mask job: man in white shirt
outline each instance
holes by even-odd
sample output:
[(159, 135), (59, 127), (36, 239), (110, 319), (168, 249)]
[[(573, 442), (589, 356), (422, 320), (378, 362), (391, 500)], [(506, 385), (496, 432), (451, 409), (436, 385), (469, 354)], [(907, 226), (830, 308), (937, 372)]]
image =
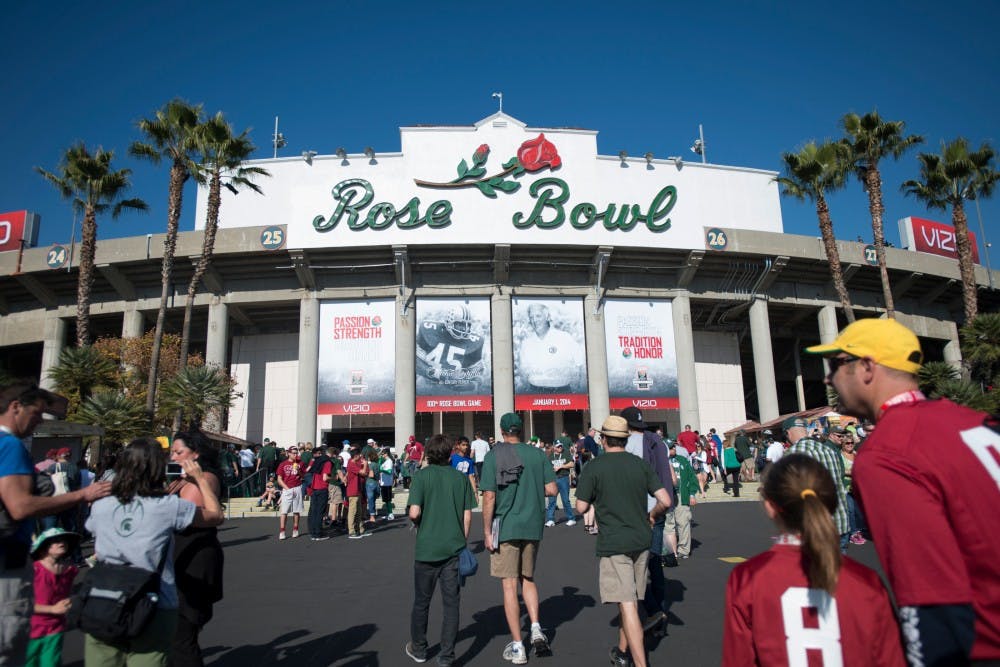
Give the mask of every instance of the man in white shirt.
[(775, 463), (782, 458), (784, 451), (784, 444), (779, 441), (772, 441), (767, 448), (765, 456), (768, 463)]
[(482, 466), (486, 455), (490, 450), (490, 446), (483, 438), (482, 431), (475, 431), (474, 438), (470, 446), (475, 464), (475, 474), (477, 486), (481, 479)]
[(526, 335), (520, 344), (518, 370), (528, 383), (528, 392), (545, 393), (567, 393), (576, 384), (581, 372), (582, 346), (568, 333), (552, 326), (548, 307), (543, 304), (534, 303), (528, 307), (529, 320), (535, 335)]

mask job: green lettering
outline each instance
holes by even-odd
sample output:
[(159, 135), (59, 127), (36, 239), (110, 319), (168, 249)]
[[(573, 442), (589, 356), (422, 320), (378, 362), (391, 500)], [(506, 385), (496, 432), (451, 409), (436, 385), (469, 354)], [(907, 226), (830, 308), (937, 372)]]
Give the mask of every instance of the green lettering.
[[(381, 230), (391, 225), (396, 215), (396, 209), (391, 203), (383, 202), (372, 207), (366, 219), (365, 224), (373, 230)], [(383, 219), (380, 223), (379, 219), (380, 215)], [(360, 224), (359, 229), (365, 226)]]
[[(560, 226), (565, 219), (565, 212), (563, 206), (570, 196), (568, 185), (562, 179), (547, 177), (533, 182), (529, 190), (530, 195), (539, 199), (530, 216), (522, 222), (523, 215), (515, 212), (512, 221), (516, 228), (527, 228), (535, 225), (541, 228), (554, 228)], [(542, 214), (547, 207), (556, 210), (555, 216), (550, 220), (545, 220)], [(560, 194), (553, 196), (555, 190), (547, 186), (554, 186), (560, 190)]]
[(420, 226), (424, 222), (420, 219), (419, 212), (419, 207), (420, 201), (418, 197), (413, 197), (404, 208), (400, 209), (396, 214), (397, 224), (401, 229), (405, 229)]
[(627, 205), (622, 205), (620, 209), (614, 204), (609, 204), (607, 208), (595, 217), (603, 219), (604, 227), (610, 231), (617, 228), (623, 231), (629, 231), (635, 226), (636, 222), (634, 219), (630, 219), (630, 212), (634, 214), (638, 208), (636, 204), (631, 208)]
[[(373, 189), (370, 183), (363, 179), (349, 179), (337, 184), (333, 189), (332, 193), (334, 199), (340, 202), (333, 213), (331, 228), (335, 226), (346, 213), (348, 217), (347, 223), (351, 230), (362, 229), (364, 225), (358, 225), (359, 211), (368, 205), (373, 198)], [(363, 192), (359, 202), (354, 203), (355, 198)]]
[(657, 224), (657, 221), (666, 216), (671, 212), (676, 203), (677, 197), (677, 191), (675, 186), (667, 186), (662, 188), (652, 202), (646, 220), (646, 224), (648, 229), (653, 232), (663, 232), (669, 229), (672, 221), (668, 217), (662, 224)]
[[(570, 223), (574, 228), (583, 230), (588, 229), (592, 226), (596, 220), (596, 208), (593, 204), (584, 202), (577, 205), (572, 209), (570, 216)], [(584, 221), (580, 220), (580, 215), (584, 215)]]
[(424, 219), (430, 228), (441, 228), (451, 224), (450, 216), (453, 210), (452, 204), (446, 200), (439, 200), (430, 205)]

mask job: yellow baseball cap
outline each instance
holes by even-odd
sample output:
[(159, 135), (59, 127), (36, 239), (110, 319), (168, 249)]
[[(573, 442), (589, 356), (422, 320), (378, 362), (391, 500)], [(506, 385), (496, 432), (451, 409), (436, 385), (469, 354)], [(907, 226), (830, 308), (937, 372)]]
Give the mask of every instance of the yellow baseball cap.
[(859, 358), (869, 358), (880, 365), (913, 374), (918, 372), (924, 359), (919, 341), (913, 332), (893, 319), (874, 319), (870, 318), (856, 321), (845, 328), (835, 340), (830, 343), (805, 348), (807, 353), (829, 355), (839, 352), (843, 352)]

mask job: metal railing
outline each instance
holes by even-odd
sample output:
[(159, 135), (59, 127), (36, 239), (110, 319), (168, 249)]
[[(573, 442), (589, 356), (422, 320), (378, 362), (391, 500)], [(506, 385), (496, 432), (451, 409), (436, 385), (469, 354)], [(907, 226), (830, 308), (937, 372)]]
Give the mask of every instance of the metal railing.
[[(262, 478), (262, 474), (265, 470), (257, 470), (252, 474), (235, 484), (227, 487), (227, 496), (230, 501), (235, 498), (250, 498), (259, 495), (256, 490), (256, 482)], [(227, 503), (227, 519), (232, 519), (232, 502)]]

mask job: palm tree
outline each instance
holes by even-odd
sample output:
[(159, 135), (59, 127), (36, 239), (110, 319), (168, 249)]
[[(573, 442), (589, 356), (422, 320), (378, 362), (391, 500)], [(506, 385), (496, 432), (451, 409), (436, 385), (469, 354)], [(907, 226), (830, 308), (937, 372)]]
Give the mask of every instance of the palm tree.
[(86, 346), (75, 348), (67, 348), (62, 351), (57, 365), (49, 370), (48, 374), (55, 384), (59, 392), (67, 396), (75, 409), (87, 400), (96, 389), (116, 387), (118, 367), (111, 359), (95, 347)]
[(887, 318), (894, 318), (894, 303), (886, 264), (883, 219), (884, 210), (879, 162), (887, 156), (897, 160), (906, 150), (924, 141), (921, 135), (904, 135), (905, 121), (884, 121), (875, 110), (862, 116), (852, 113), (843, 116), (842, 124), (848, 137), (842, 140), (850, 151), (851, 168), (867, 192), (875, 247), (882, 284)]
[(159, 362), (170, 290), (182, 205), (184, 185), (191, 176), (198, 174), (196, 158), (197, 152), (196, 130), (201, 122), (203, 114), (201, 105), (193, 106), (181, 99), (174, 99), (159, 109), (151, 119), (141, 119), (137, 126), (147, 142), (135, 141), (130, 148), (130, 154), (136, 157), (149, 160), (156, 164), (165, 159), (170, 161), (168, 196), (167, 229), (161, 268), (161, 295), (152, 348), (152, 353), (147, 382), (146, 415), (152, 420), (155, 410), (156, 389), (159, 370)]
[(970, 151), (968, 141), (960, 137), (949, 143), (943, 144), (940, 154), (921, 153), (917, 156), (920, 163), (920, 178), (903, 182), (902, 189), (905, 193), (914, 196), (929, 208), (944, 211), (951, 207), (960, 274), (962, 280), (965, 323), (973, 322), (978, 313), (977, 289), (966, 215), (964, 209), (964, 200), (991, 196), (1000, 175), (993, 163), (995, 153), (989, 144), (984, 142), (977, 151)]
[(164, 382), (161, 388), (161, 407), (172, 412), (183, 413), (187, 418), (189, 426), (195, 429), (199, 428), (205, 416), (213, 412), (218, 412), (231, 406), (238, 394), (233, 390), (234, 382), (223, 369), (208, 366), (182, 368), (178, 374)]
[(253, 176), (271, 176), (264, 168), (242, 166), (256, 149), (246, 130), (238, 136), (234, 136), (232, 127), (220, 112), (200, 126), (198, 133), (199, 150), (203, 156), (203, 162), (199, 167), (202, 176), (208, 183), (207, 213), (203, 239), (202, 252), (188, 286), (182, 333), (180, 360), (181, 369), (185, 368), (190, 342), (190, 327), (194, 301), (199, 282), (211, 264), (218, 227), (219, 213), (221, 206), (221, 188), (225, 187), (235, 194), (242, 188), (248, 188), (259, 194), (263, 191), (251, 180)]
[(1000, 313), (984, 313), (978, 315), (975, 319), (963, 326), (960, 332), (962, 355), (970, 370), (971, 377), (978, 382), (1000, 390)]
[(138, 399), (114, 390), (99, 390), (85, 400), (78, 411), (72, 418), (73, 422), (90, 424), (103, 427), (105, 442), (120, 446), (134, 438), (149, 433), (142, 402)]
[(791, 196), (801, 201), (807, 198), (815, 202), (819, 225), (833, 283), (848, 322), (854, 322), (855, 318), (845, 283), (828, 205), (826, 199), (826, 193), (843, 187), (845, 183), (847, 164), (849, 157), (846, 146), (842, 143), (827, 141), (818, 145), (812, 140), (796, 153), (782, 153), (785, 175), (774, 179), (783, 187), (783, 194)]
[(71, 200), (73, 208), (83, 215), (81, 238), (77, 301), (77, 346), (82, 347), (90, 344), (90, 297), (94, 279), (94, 262), (97, 240), (97, 215), (111, 209), (112, 217), (117, 218), (126, 209), (145, 211), (149, 208), (142, 199), (122, 199), (131, 186), (130, 181), (131, 169), (112, 169), (113, 151), (104, 151), (100, 146), (92, 155), (82, 142), (67, 149), (58, 167), (58, 173), (52, 173), (36, 166), (36, 171), (57, 188), (63, 198)]

